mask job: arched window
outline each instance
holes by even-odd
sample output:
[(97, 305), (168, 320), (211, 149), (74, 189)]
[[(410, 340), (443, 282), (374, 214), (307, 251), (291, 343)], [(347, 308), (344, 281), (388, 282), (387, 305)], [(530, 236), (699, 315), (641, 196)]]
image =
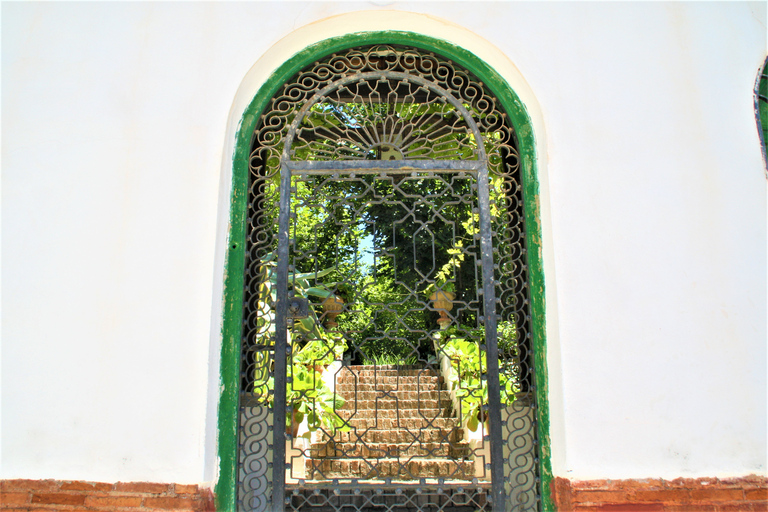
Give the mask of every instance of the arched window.
[(541, 507), (536, 360), (533, 345), (524, 188), (518, 137), (503, 104), (484, 82), (467, 68), (434, 52), (403, 44), (366, 44), (341, 49), (314, 59), (277, 88), (256, 121), (250, 139), (244, 239), (231, 245), (244, 249), (240, 343), (237, 475), (237, 510), (341, 511), (346, 508), (388, 507), (427, 510), (436, 505), (445, 510), (534, 510)]
[(758, 129), (761, 140), (761, 147), (765, 165), (768, 173), (768, 152), (767, 148), (768, 142), (768, 57), (767, 57), (758, 75), (755, 87), (755, 104), (756, 116), (758, 124)]

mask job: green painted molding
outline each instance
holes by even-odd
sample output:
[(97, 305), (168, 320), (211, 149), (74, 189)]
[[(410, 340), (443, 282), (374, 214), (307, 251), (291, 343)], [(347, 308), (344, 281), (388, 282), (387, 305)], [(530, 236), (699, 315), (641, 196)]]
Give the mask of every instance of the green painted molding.
[(555, 510), (550, 489), (552, 479), (549, 426), (548, 387), (545, 329), (545, 304), (538, 174), (534, 135), (530, 117), (521, 100), (497, 72), (472, 53), (449, 42), (411, 32), (375, 31), (349, 34), (324, 40), (302, 50), (286, 61), (266, 80), (244, 112), (237, 132), (232, 171), (232, 189), (228, 243), (225, 272), (220, 381), (221, 389), (218, 412), (218, 430), (219, 475), (215, 487), (217, 510), (231, 512), (236, 511), (237, 456), (240, 359), (247, 194), (251, 138), (260, 116), (281, 86), (307, 65), (334, 52), (357, 46), (373, 44), (389, 44), (410, 46), (434, 52), (463, 66), (483, 81), (501, 103), (517, 134), (521, 158), (531, 309), (531, 334), (533, 343), (537, 398), (540, 486), (543, 511)]

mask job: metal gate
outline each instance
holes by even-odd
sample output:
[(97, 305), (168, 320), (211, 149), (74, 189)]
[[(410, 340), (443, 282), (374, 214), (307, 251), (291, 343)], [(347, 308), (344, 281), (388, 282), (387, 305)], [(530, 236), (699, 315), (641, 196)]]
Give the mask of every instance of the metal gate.
[(538, 510), (537, 464), (522, 203), (514, 132), (493, 96), (470, 73), (435, 55), (408, 48), (375, 46), (335, 54), (301, 72), (277, 94), (255, 133), (252, 153), (242, 363), (240, 454), (238, 501), (241, 510), (359, 511), (416, 510)]

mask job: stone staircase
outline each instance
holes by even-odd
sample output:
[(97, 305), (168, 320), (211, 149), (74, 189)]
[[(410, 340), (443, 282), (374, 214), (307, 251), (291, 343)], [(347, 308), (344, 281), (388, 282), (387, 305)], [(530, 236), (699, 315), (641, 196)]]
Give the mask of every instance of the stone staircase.
[(440, 478), (468, 481), (475, 478), (469, 443), (462, 439), (463, 432), (451, 412), (451, 402), (449, 394), (436, 371), (419, 367), (385, 366), (345, 366), (337, 373), (335, 379), (335, 390), (345, 401), (345, 405), (337, 413), (353, 428), (347, 432), (337, 432), (333, 437), (323, 434), (312, 443), (305, 463), (306, 479), (313, 480), (349, 479), (407, 481), (431, 480)]

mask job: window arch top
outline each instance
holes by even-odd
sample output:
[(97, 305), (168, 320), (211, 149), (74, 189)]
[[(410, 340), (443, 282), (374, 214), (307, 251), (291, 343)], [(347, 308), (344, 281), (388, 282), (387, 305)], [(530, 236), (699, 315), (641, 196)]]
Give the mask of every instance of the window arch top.
[(448, 91), (424, 77), (399, 71), (369, 71), (348, 76), (331, 83), (311, 97), (298, 112), (289, 128), (283, 154), (283, 160), (475, 160), (486, 161), (485, 146), (476, 142), (484, 140), (468, 108)]
[(442, 161), (441, 167), (476, 168), (484, 164), (492, 171), (511, 155), (517, 160), (515, 135), (500, 105), (484, 84), (465, 69), (432, 53), (394, 45), (376, 45), (356, 48), (332, 55), (305, 68), (278, 91), (254, 133), (254, 147), (258, 151), (251, 155), (274, 173), (283, 162), (296, 169), (296, 162), (339, 162), (353, 166), (364, 161), (412, 161), (415, 167), (429, 168), (431, 161)]

